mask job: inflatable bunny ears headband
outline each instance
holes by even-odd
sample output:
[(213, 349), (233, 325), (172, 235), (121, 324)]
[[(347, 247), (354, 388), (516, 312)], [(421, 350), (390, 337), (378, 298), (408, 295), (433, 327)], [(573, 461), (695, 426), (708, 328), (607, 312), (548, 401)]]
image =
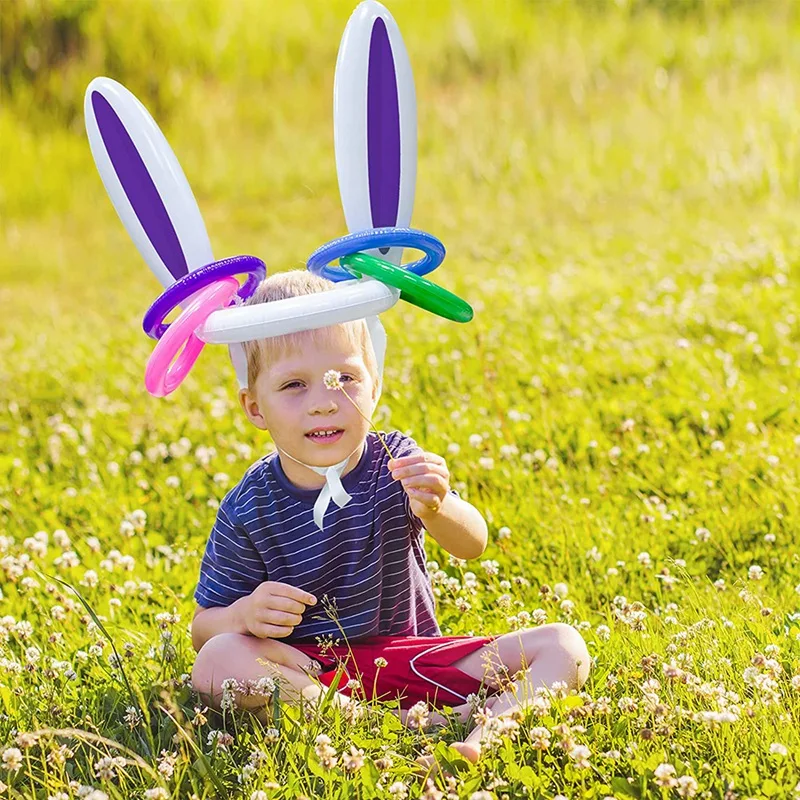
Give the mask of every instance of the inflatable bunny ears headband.
[[(357, 7), (346, 27), (339, 49), (334, 87), (334, 132), (337, 175), (349, 234), (318, 249), (308, 260), (308, 268), (338, 283), (331, 291), (249, 306), (242, 305), (266, 274), (266, 264), (254, 256), (237, 256), (216, 262), (198, 205), (176, 157), (154, 120), (133, 94), (111, 78), (99, 77), (90, 82), (85, 95), (86, 128), (94, 160), (112, 203), (140, 253), (165, 290), (146, 313), (143, 324), (146, 333), (158, 341), (145, 373), (145, 385), (150, 393), (162, 397), (178, 387), (206, 343), (227, 343), (240, 387), (248, 386), (243, 342), (365, 318), (382, 377), (387, 337), (377, 316), (402, 299), (457, 321), (468, 321), (473, 313), (467, 304), (421, 277), (441, 264), (445, 249), (436, 237), (409, 228), (416, 182), (416, 99), (410, 63), (398, 27), (389, 12), (376, 0), (366, 0)], [(404, 246), (420, 249), (425, 255), (413, 264), (399, 267)], [(183, 310), (175, 322), (165, 326), (163, 320), (179, 305)], [(247, 275), (241, 286), (235, 276)], [(342, 266), (329, 266), (338, 257)]]

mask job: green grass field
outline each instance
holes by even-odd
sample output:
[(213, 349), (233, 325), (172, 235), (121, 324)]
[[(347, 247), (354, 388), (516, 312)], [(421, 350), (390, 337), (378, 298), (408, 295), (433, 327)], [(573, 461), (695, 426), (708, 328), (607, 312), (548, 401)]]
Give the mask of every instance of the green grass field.
[[(345, 232), (334, 168), (331, 98), (336, 49), (353, 2), (68, 2), (10, 3), (0, 18), (23, 54), (5, 63), (0, 122), (0, 721), (0, 798), (54, 798), (428, 798), (795, 798), (800, 796), (800, 486), (798, 230), (800, 207), (800, 10), (792, 3), (402, 2), (390, 3), (411, 55), (419, 107), (419, 163), (414, 225), (442, 237), (449, 255), (435, 280), (474, 303), (476, 319), (461, 327), (400, 303), (382, 317), (390, 341), (378, 427), (403, 430), (446, 458), (457, 489), (487, 516), (491, 543), (480, 562), (454, 563), (429, 539), (428, 551), (443, 633), (500, 633), (544, 622), (567, 621), (581, 629), (596, 663), (583, 693), (556, 700), (475, 766), (455, 761), (456, 780), (427, 791), (411, 777), (413, 759), (427, 746), (447, 760), (463, 729), (411, 732), (377, 705), (354, 727), (330, 709), (311, 721), (279, 704), (278, 731), (267, 733), (247, 717), (198, 713), (188, 682), (194, 657), (189, 630), (199, 562), (218, 502), (270, 443), (240, 412), (225, 348), (208, 347), (185, 384), (166, 400), (148, 396), (142, 376), (151, 347), (139, 319), (160, 290), (117, 218), (92, 162), (81, 116), (84, 87), (96, 73), (121, 79), (155, 112), (195, 191), (217, 256), (257, 253), (273, 271), (301, 267), (316, 246)], [(59, 20), (73, 18), (74, 49), (53, 63), (30, 50)], [(314, 753), (314, 738), (325, 731), (341, 760), (327, 771)]]

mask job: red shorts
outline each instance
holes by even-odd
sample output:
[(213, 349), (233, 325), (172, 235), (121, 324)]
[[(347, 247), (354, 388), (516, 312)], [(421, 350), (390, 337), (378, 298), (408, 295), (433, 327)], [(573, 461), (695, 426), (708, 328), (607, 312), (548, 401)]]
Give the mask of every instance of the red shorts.
[[(387, 701), (400, 698), (400, 708), (407, 709), (417, 702), (425, 701), (436, 707), (461, 705), (467, 701), (467, 695), (478, 692), (483, 682), (451, 665), (456, 661), (479, 649), (494, 640), (494, 636), (446, 636), (434, 637), (412, 636), (374, 636), (327, 648), (322, 655), (318, 643), (291, 643), (293, 647), (322, 664), (322, 672), (317, 677), (324, 686), (331, 686), (338, 673), (337, 690), (348, 697), (352, 694), (346, 685), (350, 679), (359, 679), (363, 688), (362, 697)], [(380, 656), (388, 662), (385, 667), (377, 668), (374, 662)]]

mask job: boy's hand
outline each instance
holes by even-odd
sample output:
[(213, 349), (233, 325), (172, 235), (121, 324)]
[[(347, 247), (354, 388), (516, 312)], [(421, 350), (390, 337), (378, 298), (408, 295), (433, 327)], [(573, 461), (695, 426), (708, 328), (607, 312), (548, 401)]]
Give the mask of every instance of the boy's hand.
[(450, 474), (444, 458), (435, 453), (424, 452), (388, 461), (388, 466), (394, 479), (400, 480), (409, 499), (412, 512), (421, 519), (429, 518), (438, 514), (449, 491)]
[(243, 607), (243, 619), (246, 629), (253, 635), (259, 638), (283, 638), (289, 636), (295, 627), (300, 623), (307, 606), (314, 606), (317, 601), (313, 595), (303, 590), (281, 582), (267, 581), (262, 583), (246, 598)]

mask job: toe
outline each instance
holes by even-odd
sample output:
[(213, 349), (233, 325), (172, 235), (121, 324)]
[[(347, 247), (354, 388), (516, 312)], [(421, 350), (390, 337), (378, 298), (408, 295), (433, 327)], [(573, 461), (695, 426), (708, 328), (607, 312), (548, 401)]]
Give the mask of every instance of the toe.
[(474, 744), (466, 742), (457, 742), (449, 745), (454, 749), (460, 753), (465, 758), (475, 764), (479, 759), (481, 754), (480, 747)]

